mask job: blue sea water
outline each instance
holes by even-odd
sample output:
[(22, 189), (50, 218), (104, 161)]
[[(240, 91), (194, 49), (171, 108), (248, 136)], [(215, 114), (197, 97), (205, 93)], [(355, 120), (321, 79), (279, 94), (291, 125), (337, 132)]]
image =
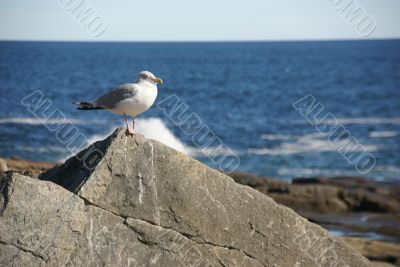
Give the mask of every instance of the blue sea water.
[[(123, 126), (122, 118), (104, 111), (79, 111), (70, 103), (80, 100), (92, 100), (116, 85), (135, 80), (136, 73), (142, 70), (150, 70), (162, 78), (165, 84), (159, 88), (159, 95), (156, 104), (174, 94), (214, 132), (241, 160), (237, 170), (286, 179), (297, 177), (351, 175), (360, 175), (350, 163), (311, 125), (291, 105), (301, 98), (310, 94), (323, 105), (326, 112), (331, 112), (351, 134), (376, 160), (376, 166), (364, 176), (376, 179), (399, 179), (400, 173), (400, 40), (382, 41), (288, 42), (222, 43), (97, 43), (51, 42), (0, 42), (0, 156), (5, 157), (17, 156), (33, 160), (62, 161), (72, 153), (58, 140), (55, 130), (61, 121), (51, 120), (42, 124), (44, 117), (29, 111), (21, 102), (22, 98), (39, 89), (45, 98), (52, 102), (47, 113), (59, 109), (81, 133), (87, 137), (89, 142), (103, 138), (118, 126)], [(155, 105), (152, 109), (138, 117), (138, 130), (147, 136), (158, 139), (192, 155), (207, 164), (213, 165), (210, 159), (195, 147), (191, 138)], [(362, 154), (360, 150), (355, 149), (354, 153)]]

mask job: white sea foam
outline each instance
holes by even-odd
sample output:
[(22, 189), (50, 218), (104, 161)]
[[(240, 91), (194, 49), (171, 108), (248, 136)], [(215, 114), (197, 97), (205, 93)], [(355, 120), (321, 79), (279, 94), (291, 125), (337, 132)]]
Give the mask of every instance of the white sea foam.
[(369, 133), (369, 137), (378, 138), (387, 138), (394, 137), (398, 135), (398, 132), (394, 131), (372, 131)]
[(262, 134), (261, 137), (261, 139), (273, 141), (278, 140), (289, 140), (293, 137), (289, 135), (275, 134)]
[[(301, 136), (290, 136), (285, 140), (289, 141), (284, 143), (278, 146), (270, 148), (260, 148), (248, 149), (248, 154), (265, 155), (286, 155), (302, 153), (325, 152), (332, 152), (337, 151), (340, 146), (340, 142), (336, 143), (329, 142), (328, 138), (318, 133), (314, 133)], [(346, 148), (349, 148), (348, 152), (371, 152), (376, 151), (380, 148), (375, 145), (365, 145), (359, 146), (355, 143), (350, 141), (346, 146)]]
[(399, 178), (400, 178), (400, 167), (396, 166), (388, 165), (383, 165), (381, 166), (377, 166), (375, 167), (375, 171), (378, 171), (387, 174), (389, 174), (394, 177)]
[[(394, 117), (392, 118), (337, 118), (337, 121), (339, 125), (357, 124), (370, 125), (391, 124), (400, 124), (400, 117)], [(305, 120), (299, 120), (293, 121), (290, 123), (295, 124), (310, 124), (307, 120), (303, 119)], [(334, 121), (332, 120), (325, 120), (327, 121), (322, 121), (321, 124), (326, 125), (330, 125), (334, 123)]]
[(56, 152), (57, 153), (61, 153), (65, 152), (65, 148), (61, 146), (53, 146), (35, 147), (23, 146), (19, 146), (15, 148), (17, 149), (15, 150), (22, 151), (38, 153), (52, 153)]
[(0, 124), (17, 124), (38, 125), (52, 125), (63, 124), (68, 123), (76, 125), (85, 124), (106, 124), (110, 122), (109, 120), (95, 119), (88, 119), (84, 120), (80, 119), (72, 119), (68, 118), (64, 119), (46, 119), (32, 118), (26, 117), (24, 118), (11, 117), (7, 118), (0, 118)]
[(325, 176), (329, 177), (338, 176), (352, 176), (357, 175), (357, 172), (355, 171), (338, 170), (330, 169), (298, 168), (290, 168), (282, 167), (284, 168), (279, 168), (277, 171), (278, 175), (283, 176), (285, 176), (293, 178), (308, 177)]
[[(182, 152), (186, 154), (190, 154), (190, 148), (184, 144), (181, 140), (179, 140), (160, 118), (147, 118), (145, 119), (136, 119), (135, 124), (135, 129), (137, 133), (141, 134), (147, 138), (155, 140), (160, 142), (171, 147), (178, 151)], [(87, 143), (90, 144), (100, 140), (102, 140), (109, 136), (116, 129), (111, 127), (108, 131), (102, 134), (97, 134), (89, 137)], [(121, 123), (120, 127), (126, 127), (126, 124)]]
[[(325, 169), (309, 168), (294, 168), (282, 167), (277, 170), (277, 174), (281, 176), (286, 176), (292, 178), (307, 177), (326, 176), (324, 177), (345, 176), (359, 176), (360, 174), (354, 170)], [(400, 168), (396, 166), (377, 166), (373, 169), (375, 180), (385, 181), (389, 179), (398, 179), (400, 176)]]
[[(176, 150), (192, 156), (215, 156), (215, 153), (226, 155), (230, 155), (234, 153), (232, 150), (221, 147), (217, 147), (197, 148), (186, 145), (176, 136), (173, 133), (160, 118), (148, 118), (144, 119), (136, 119), (136, 123), (135, 127), (137, 132), (143, 135), (147, 138), (155, 140), (167, 145)], [(0, 118), (0, 124), (5, 124), (9, 123), (16, 124), (39, 125), (43, 125), (63, 124), (67, 122), (75, 125), (92, 124), (104, 125), (107, 124), (112, 126), (107, 131), (90, 136), (86, 136), (87, 141), (82, 147), (76, 148), (80, 150), (95, 142), (107, 138), (115, 129), (115, 127), (126, 127), (121, 118), (120, 124), (115, 124), (116, 120), (92, 119), (72, 119), (70, 118), (65, 120), (61, 119), (49, 119), (49, 120), (34, 118), (22, 118), (10, 117), (8, 118)], [(66, 148), (58, 147), (56, 149), (53, 147), (44, 147), (39, 149), (26, 147), (19, 150), (46, 152), (66, 152)], [(79, 151), (71, 151), (68, 156), (59, 161), (63, 161)]]
[(161, 119), (157, 118), (150, 118), (146, 119), (138, 119), (135, 126), (137, 131), (142, 134), (147, 138), (155, 140), (160, 142), (171, 147), (178, 151), (182, 152), (186, 154), (190, 154), (190, 149), (180, 140), (176, 137), (173, 133), (164, 123)]
[[(201, 147), (199, 148), (187, 145), (183, 142), (176, 136), (173, 133), (160, 118), (148, 118), (144, 119), (137, 119), (136, 121), (135, 128), (137, 132), (143, 135), (147, 138), (155, 140), (167, 145), (176, 150), (191, 156), (205, 156), (210, 157), (220, 155), (226, 156), (239, 154), (239, 152), (224, 146), (212, 147)], [(116, 129), (111, 129), (105, 133), (92, 136), (88, 139), (88, 144), (104, 139), (112, 133)], [(125, 124), (121, 124), (120, 127), (126, 127)]]
[(221, 146), (195, 148), (193, 147), (189, 147), (190, 155), (193, 156), (204, 156), (208, 157), (223, 156), (238, 156), (242, 154), (244, 154), (239, 151), (231, 149), (230, 148), (226, 146), (220, 145)]
[(89, 136), (87, 136), (87, 140), (86, 145), (89, 146), (89, 145), (94, 143), (98, 141), (104, 140), (105, 139), (112, 134), (115, 130), (116, 129), (111, 127), (105, 132), (101, 134), (96, 134)]
[[(169, 146), (181, 152), (185, 153), (189, 153), (189, 149), (173, 134), (159, 118), (150, 118), (146, 119), (136, 119), (136, 127), (137, 131), (145, 136), (145, 137), (156, 140)], [(69, 118), (65, 119), (49, 119), (29, 118), (27, 117), (23, 118), (11, 117), (6, 118), (0, 118), (0, 124), (5, 124), (9, 123), (14, 124), (41, 125), (48, 125), (70, 123), (75, 125), (90, 124), (98, 124), (102, 125), (107, 124), (111, 124), (115, 123), (115, 120), (111, 121), (102, 119), (73, 119)], [(98, 134), (88, 137), (88, 144), (101, 140), (105, 138), (111, 134), (115, 129), (111, 129), (103, 134)], [(124, 127), (126, 126), (121, 121), (121, 126)]]

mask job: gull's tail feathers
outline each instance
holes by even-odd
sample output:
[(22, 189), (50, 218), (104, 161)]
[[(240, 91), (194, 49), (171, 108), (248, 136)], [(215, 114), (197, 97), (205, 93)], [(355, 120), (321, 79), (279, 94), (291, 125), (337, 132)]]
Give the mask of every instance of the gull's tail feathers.
[(93, 102), (82, 101), (74, 103), (74, 104), (78, 105), (77, 109), (80, 110), (90, 110), (105, 109), (105, 108), (100, 106), (96, 106)]

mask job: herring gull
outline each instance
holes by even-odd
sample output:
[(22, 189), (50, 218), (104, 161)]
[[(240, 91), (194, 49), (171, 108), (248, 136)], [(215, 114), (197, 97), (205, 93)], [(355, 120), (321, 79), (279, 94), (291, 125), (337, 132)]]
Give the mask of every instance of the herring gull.
[[(81, 101), (76, 103), (79, 110), (88, 110), (105, 109), (115, 114), (123, 115), (127, 127), (126, 134), (131, 135), (135, 134), (135, 116), (144, 112), (152, 106), (157, 96), (157, 83), (163, 84), (163, 81), (150, 72), (148, 71), (143, 71), (138, 74), (137, 79), (135, 83), (128, 83), (120, 85), (112, 90), (99, 97), (94, 101)], [(132, 132), (129, 128), (127, 119), (127, 115), (132, 116)]]

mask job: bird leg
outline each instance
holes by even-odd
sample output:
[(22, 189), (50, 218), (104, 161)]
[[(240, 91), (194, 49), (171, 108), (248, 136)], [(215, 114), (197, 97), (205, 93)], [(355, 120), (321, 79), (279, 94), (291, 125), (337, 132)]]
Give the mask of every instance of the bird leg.
[(138, 136), (145, 137), (143, 135), (137, 132), (136, 133), (135, 126), (135, 118), (136, 117), (132, 116), (132, 122), (133, 130), (133, 134), (134, 134)]
[(126, 125), (127, 128), (125, 132), (126, 135), (133, 136), (134, 132), (134, 131), (132, 132), (130, 131), (126, 115), (124, 112), (124, 118)]
[(133, 131), (135, 134), (135, 118), (136, 117), (132, 116), (132, 123)]

